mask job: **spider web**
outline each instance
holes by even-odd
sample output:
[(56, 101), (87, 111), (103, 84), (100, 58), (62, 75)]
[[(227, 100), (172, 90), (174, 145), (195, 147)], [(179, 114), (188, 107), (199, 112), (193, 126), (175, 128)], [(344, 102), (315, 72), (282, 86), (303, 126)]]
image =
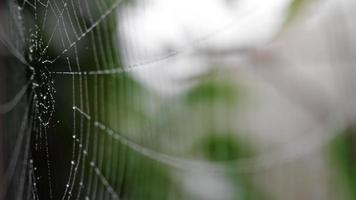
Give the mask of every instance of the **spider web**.
[[(204, 161), (182, 158), (166, 152), (167, 147), (161, 145), (167, 137), (178, 138), (176, 142), (181, 145), (187, 136), (182, 133), (189, 129), (174, 130), (171, 123), (170, 114), (181, 107), (175, 99), (164, 98), (139, 85), (130, 72), (183, 54), (216, 34), (216, 32), (207, 35), (179, 49), (174, 50), (160, 56), (135, 63), (123, 64), (121, 56), (131, 57), (140, 48), (126, 49), (118, 37), (122, 29), (116, 18), (125, 19), (125, 12), (120, 8), (133, 2), (114, 0), (60, 0), (25, 0), (5, 2), (3, 10), (9, 11), (2, 15), (6, 18), (1, 34), (4, 43), (15, 57), (24, 65), (26, 76), (21, 87), (9, 103), (1, 105), (0, 113), (19, 112), (22, 117), (15, 143), (7, 146), (14, 146), (2, 184), (0, 191), (0, 198), (9, 199), (164, 199), (178, 195), (181, 188), (176, 187), (169, 175), (172, 169), (180, 171), (196, 171), (203, 170), (225, 172), (225, 163), (212, 164)], [(251, 169), (251, 162), (237, 164), (242, 169)], [(199, 130), (204, 129), (204, 122), (200, 122)], [(183, 116), (191, 113), (186, 110), (182, 110)], [(228, 28), (232, 23), (227, 23), (222, 29)], [(132, 44), (136, 41), (125, 41)], [(13, 111), (17, 107), (22, 110)]]
[[(8, 34), (2, 33), (5, 39), (5, 43), (13, 54), (26, 66), (29, 80), (10, 103), (2, 105), (1, 113), (8, 113), (18, 104), (21, 98), (26, 98), (28, 106), (25, 110), (14, 151), (6, 174), (1, 193), (3, 198), (30, 199), (117, 199), (121, 196), (131, 195), (126, 188), (130, 178), (125, 174), (135, 174), (127, 172), (127, 163), (139, 164), (138, 158), (126, 158), (130, 151), (134, 151), (142, 155), (157, 159), (156, 152), (133, 142), (120, 133), (100, 121), (110, 124), (107, 115), (110, 102), (123, 102), (123, 107), (109, 115), (116, 118), (129, 114), (125, 104), (135, 98), (130, 90), (134, 84), (127, 73), (131, 67), (139, 66), (164, 59), (177, 54), (172, 52), (161, 58), (124, 67), (120, 67), (119, 54), (113, 44), (117, 44), (114, 34), (116, 28), (114, 11), (125, 2), (119, 1), (112, 2), (106, 1), (60, 1), (49, 1), (45, 2), (25, 0), (21, 2), (8, 2), (9, 16), (8, 30), (13, 31)], [(64, 92), (54, 86), (70, 83), (71, 93), (67, 95), (63, 103), (55, 97), (57, 93)], [(123, 130), (129, 130), (133, 128), (132, 122), (123, 120), (120, 125), (112, 126)], [(123, 90), (119, 94), (113, 89), (114, 94), (108, 94), (107, 88), (109, 83)], [(17, 170), (14, 166), (20, 166), (20, 188), (16, 187), (17, 179), (13, 177)], [(87, 61), (82, 61), (79, 49), (84, 49), (79, 45), (85, 45), (87, 50), (83, 54), (90, 57)], [(71, 145), (52, 142), (58, 137), (67, 143), (71, 137)], [(52, 31), (44, 40), (43, 31), (48, 25)], [(64, 116), (56, 116), (54, 111), (63, 106)], [(57, 53), (50, 52), (52, 44), (61, 47)], [(54, 77), (54, 75), (64, 75), (72, 75), (67, 77)], [(56, 167), (68, 169), (55, 172)], [(100, 75), (116, 75), (120, 75), (108, 78)], [(88, 63), (94, 63), (94, 67), (87, 67)], [(150, 177), (159, 181), (165, 181), (155, 177)], [(58, 148), (63, 150), (59, 152), (53, 151)], [(64, 72), (56, 72), (56, 67)], [(68, 130), (61, 133), (55, 130)], [(57, 126), (68, 126), (62, 129)], [(67, 150), (62, 147), (72, 147)], [(163, 154), (163, 159), (168, 160)], [(19, 154), (25, 154), (23, 158)]]
[[(60, 154), (65, 153), (71, 156), (63, 156), (60, 160), (65, 160), (63, 165), (56, 163), (52, 158), (60, 156), (57, 152), (51, 151), (51, 136), (47, 135), (56, 129), (55, 120), (61, 119), (53, 114), (57, 106), (61, 106), (55, 99), (56, 92), (51, 70), (56, 67), (65, 66), (65, 70), (71, 72), (81, 72), (84, 64), (80, 59), (78, 47), (81, 43), (88, 43), (88, 54), (92, 59), (89, 63), (95, 63), (95, 70), (103, 70), (107, 66), (119, 67), (117, 50), (112, 46), (114, 38), (112, 32), (115, 27), (114, 12), (123, 2), (91, 1), (51, 1), (43, 2), (26, 0), (22, 2), (8, 2), (9, 18), (9, 30), (14, 31), (5, 35), (6, 41), (17, 41), (13, 44), (8, 42), (9, 48), (27, 67), (29, 80), (10, 104), (2, 106), (2, 113), (8, 113), (25, 96), (31, 106), (25, 110), (17, 139), (16, 149), (11, 160), (2, 192), (2, 197), (18, 199), (119, 199), (118, 188), (122, 187), (123, 171), (119, 175), (113, 168), (121, 161), (125, 162), (126, 151), (124, 147), (112, 147), (114, 138), (117, 146), (123, 142), (118, 133), (112, 134), (112, 130), (105, 127), (94, 119), (103, 120), (108, 108), (98, 104), (105, 104), (108, 95), (105, 89), (107, 82), (103, 77), (96, 76), (90, 79), (84, 75), (68, 77), (70, 79), (62, 81), (71, 83), (71, 98), (65, 100), (68, 102), (72, 101), (71, 106), (64, 110), (65, 116), (70, 118), (70, 123), (66, 124), (72, 130), (65, 133), (59, 133), (63, 138), (67, 137), (72, 139), (69, 150), (63, 150)], [(10, 180), (18, 180), (13, 178), (17, 165), (22, 166), (20, 178), (20, 187), (15, 189), (13, 194), (7, 194), (6, 190), (13, 186)], [(52, 58), (51, 47), (56, 41), (62, 49), (56, 56)], [(45, 41), (42, 37), (42, 31), (50, 25), (53, 31)], [(68, 169), (62, 174), (55, 175), (54, 169), (56, 165)], [(120, 148), (120, 160), (112, 158), (112, 151), (119, 151)], [(88, 87), (90, 80), (94, 88), (91, 95)], [(21, 154), (25, 154), (23, 158), (25, 165), (21, 165)], [(117, 80), (110, 80), (111, 84), (118, 84)], [(103, 160), (105, 156), (109, 157), (109, 163)], [(93, 101), (90, 106), (89, 94)], [(84, 19), (84, 9), (88, 17)], [(106, 143), (110, 143), (109, 148), (105, 148)], [(91, 117), (91, 110), (95, 114)], [(65, 175), (66, 178), (57, 178)], [(108, 177), (114, 177), (111, 181)], [(32, 24), (27, 27), (26, 23)], [(30, 18), (28, 22), (25, 18)]]

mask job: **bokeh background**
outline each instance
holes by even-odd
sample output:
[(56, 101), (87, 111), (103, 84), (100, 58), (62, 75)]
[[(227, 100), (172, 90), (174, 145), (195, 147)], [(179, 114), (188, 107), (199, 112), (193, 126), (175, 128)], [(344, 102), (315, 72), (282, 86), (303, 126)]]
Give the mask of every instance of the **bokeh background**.
[(354, 37), (356, 29), (355, 2), (350, 0), (156, 0), (9, 0), (0, 2), (0, 199), (193, 199), (284, 200), (288, 199), (356, 200), (356, 110), (355, 69), (356, 42)]

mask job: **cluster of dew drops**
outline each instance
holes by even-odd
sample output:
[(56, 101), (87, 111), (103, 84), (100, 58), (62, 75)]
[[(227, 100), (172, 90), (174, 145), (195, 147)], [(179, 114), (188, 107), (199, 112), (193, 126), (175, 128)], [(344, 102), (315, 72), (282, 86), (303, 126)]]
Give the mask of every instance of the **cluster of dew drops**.
[(43, 126), (48, 126), (50, 122), (54, 112), (55, 106), (55, 98), (54, 98), (56, 91), (54, 86), (54, 82), (50, 72), (44, 62), (47, 58), (46, 54), (47, 48), (44, 48), (43, 40), (40, 36), (40, 29), (36, 24), (34, 29), (30, 29), (30, 35), (28, 43), (28, 47), (27, 60), (30, 65), (31, 75), (30, 79), (32, 82), (32, 90), (34, 93), (33, 98), (33, 102), (35, 105), (35, 112), (37, 118)]

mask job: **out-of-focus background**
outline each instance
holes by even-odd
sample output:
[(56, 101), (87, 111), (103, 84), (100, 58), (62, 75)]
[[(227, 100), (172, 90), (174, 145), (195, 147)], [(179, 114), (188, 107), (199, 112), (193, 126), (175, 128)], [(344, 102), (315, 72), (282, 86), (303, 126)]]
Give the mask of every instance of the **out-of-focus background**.
[(347, 0), (130, 0), (2, 0), (0, 7), (0, 199), (146, 199), (192, 199), (217, 200), (227, 199), (250, 200), (341, 200), (356, 200), (356, 84), (355, 80), (356, 30), (356, 1)]

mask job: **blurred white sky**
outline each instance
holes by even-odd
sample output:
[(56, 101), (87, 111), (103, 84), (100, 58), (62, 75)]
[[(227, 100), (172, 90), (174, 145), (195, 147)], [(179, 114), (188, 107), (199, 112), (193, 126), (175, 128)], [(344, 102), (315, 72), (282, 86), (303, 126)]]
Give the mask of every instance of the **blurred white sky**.
[(206, 70), (212, 61), (196, 52), (205, 50), (217, 52), (254, 46), (268, 41), (278, 29), (283, 22), (283, 16), (291, 0), (271, 0), (265, 1), (255, 0), (148, 0), (146, 1), (138, 1), (133, 5), (123, 8), (119, 13), (121, 41), (124, 51), (124, 61), (126, 66), (151, 60), (160, 59), (171, 52), (180, 51), (178, 55), (160, 62), (155, 62), (145, 69), (135, 70), (135, 75), (147, 86), (164, 94), (177, 92), (186, 87), (178, 81)]

